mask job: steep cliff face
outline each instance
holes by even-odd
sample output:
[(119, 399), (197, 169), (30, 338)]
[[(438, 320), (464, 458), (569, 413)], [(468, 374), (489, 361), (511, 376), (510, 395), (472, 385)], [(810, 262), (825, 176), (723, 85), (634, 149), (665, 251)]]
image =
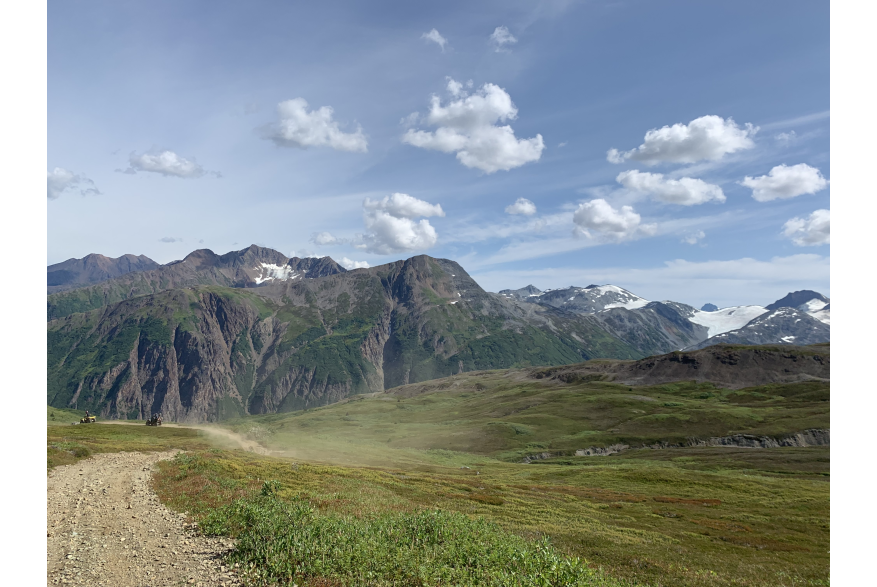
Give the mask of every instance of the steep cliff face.
[(257, 308), (209, 291), (176, 290), (157, 295), (132, 299), (107, 309), (49, 323), (49, 404), (58, 406), (65, 405), (88, 409), (109, 418), (142, 418), (159, 411), (172, 420), (195, 422), (216, 420), (221, 417), (244, 413), (243, 401), (234, 381), (238, 373), (232, 361), (233, 344), (260, 318)]
[(281, 280), (252, 290), (202, 286), (137, 297), (86, 313), (79, 313), (49, 322), (49, 405), (90, 409), (109, 418), (139, 418), (160, 410), (168, 419), (193, 422), (217, 420), (242, 414), (272, 413), (328, 404), (356, 394), (476, 369), (571, 363), (594, 357), (637, 358), (638, 352), (606, 333), (593, 318), (569, 314), (531, 304), (520, 304), (483, 291), (456, 263), (423, 256), (371, 269), (332, 274), (314, 279)]

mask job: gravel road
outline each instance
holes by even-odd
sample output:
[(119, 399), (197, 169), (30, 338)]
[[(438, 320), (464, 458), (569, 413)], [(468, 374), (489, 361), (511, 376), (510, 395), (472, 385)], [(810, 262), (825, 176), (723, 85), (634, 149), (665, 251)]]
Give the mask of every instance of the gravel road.
[(160, 453), (123, 453), (101, 454), (75, 464), (55, 468), (48, 477), (47, 510), (47, 585), (71, 584), (120, 587), (201, 586), (240, 586), (235, 570), (222, 565), (221, 556), (234, 547), (233, 541), (226, 538), (207, 538), (196, 534), (193, 524), (188, 524), (185, 515), (172, 512), (163, 505), (150, 487), (150, 478), (155, 464), (160, 460), (172, 458), (177, 451)]

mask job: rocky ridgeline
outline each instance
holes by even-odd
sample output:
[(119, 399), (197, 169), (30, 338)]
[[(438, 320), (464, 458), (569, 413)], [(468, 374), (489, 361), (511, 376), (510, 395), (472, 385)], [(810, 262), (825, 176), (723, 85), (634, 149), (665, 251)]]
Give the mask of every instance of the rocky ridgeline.
[[(689, 438), (683, 443), (659, 442), (648, 445), (644, 444), (633, 448), (655, 450), (679, 448), (708, 447), (765, 448), (830, 446), (830, 429), (809, 429), (801, 432), (781, 437), (775, 437), (746, 434), (739, 434), (721, 437), (712, 437), (708, 439)], [(526, 456), (520, 462), (526, 464), (536, 461), (565, 456), (608, 456), (632, 449), (629, 445), (620, 443), (602, 447), (590, 447), (586, 449), (578, 449), (574, 453), (565, 451), (553, 452), (544, 452)]]

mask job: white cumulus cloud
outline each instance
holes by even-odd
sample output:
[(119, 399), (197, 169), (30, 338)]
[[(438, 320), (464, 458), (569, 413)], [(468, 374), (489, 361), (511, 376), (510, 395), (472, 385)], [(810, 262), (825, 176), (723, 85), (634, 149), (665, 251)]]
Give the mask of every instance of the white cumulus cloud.
[(139, 171), (157, 173), (167, 177), (196, 178), (203, 176), (207, 172), (199, 165), (195, 161), (189, 160), (169, 150), (157, 150), (137, 155), (134, 151), (129, 155), (129, 167), (122, 173), (133, 174)]
[(618, 209), (613, 208), (605, 199), (599, 198), (580, 204), (574, 214), (573, 219), (576, 226), (574, 234), (591, 238), (599, 236), (618, 241), (630, 239), (640, 235), (645, 236), (654, 234), (658, 227), (654, 224), (642, 225), (640, 215), (636, 213), (632, 207), (626, 205)]
[(346, 133), (340, 130), (339, 123), (333, 119), (334, 111), (331, 106), (324, 106), (316, 110), (308, 111), (308, 102), (301, 97), (278, 103), (277, 110), (279, 119), (277, 123), (263, 128), (263, 138), (271, 140), (280, 146), (299, 147), (301, 148), (327, 146), (340, 151), (357, 152), (368, 152), (368, 142), (359, 125), (354, 133)]
[(517, 139), (510, 125), (498, 126), (497, 123), (513, 120), (517, 117), (517, 109), (506, 91), (495, 84), (487, 83), (471, 95), (466, 94), (460, 83), (450, 78), (447, 89), (454, 98), (445, 107), (438, 96), (432, 96), (430, 110), (424, 121), (439, 128), (434, 132), (410, 129), (402, 136), (402, 141), (417, 147), (436, 150), (448, 153), (456, 152), (457, 159), (466, 167), (479, 169), (489, 174), (501, 170), (507, 171), (539, 159), (544, 148), (544, 144), (541, 133), (530, 139)]
[(77, 191), (81, 195), (98, 195), (101, 193), (96, 187), (93, 181), (83, 175), (75, 173), (64, 168), (56, 167), (51, 172), (47, 172), (47, 199), (54, 200), (61, 196), (64, 192), (68, 191), (72, 192)]
[(406, 194), (395, 193), (380, 200), (365, 199), (363, 203), (364, 220), (368, 233), (362, 236), (362, 242), (354, 246), (376, 254), (389, 254), (427, 249), (436, 244), (438, 236), (434, 228), (425, 217), (437, 216), (441, 217), (446, 216), (440, 205), (434, 205)]
[(683, 238), (682, 242), (693, 245), (706, 237), (705, 232), (701, 230), (692, 233)]
[(519, 198), (513, 203), (505, 208), (505, 212), (512, 215), (525, 215), (529, 216), (535, 214), (537, 210), (535, 204), (531, 201), (525, 198)]
[(748, 122), (741, 128), (731, 118), (725, 119), (715, 115), (708, 115), (692, 120), (688, 125), (679, 123), (646, 132), (643, 145), (623, 153), (613, 148), (608, 151), (607, 160), (612, 163), (620, 163), (629, 159), (652, 165), (660, 163), (692, 163), (703, 160), (717, 160), (728, 154), (741, 150), (754, 148), (753, 137), (759, 129)]
[(726, 198), (721, 188), (717, 185), (707, 183), (702, 180), (688, 177), (684, 177), (680, 179), (667, 179), (661, 174), (630, 170), (618, 174), (615, 180), (626, 188), (649, 195), (662, 202), (687, 206), (702, 204), (710, 201), (725, 202)]
[(345, 269), (349, 270), (361, 268), (369, 268), (370, 266), (368, 262), (364, 261), (355, 261), (350, 259), (346, 257), (342, 257), (339, 262)]
[(314, 244), (322, 246), (340, 244), (344, 242), (328, 232), (321, 232), (313, 235), (311, 239), (310, 239)]
[(427, 33), (422, 34), (421, 38), (435, 43), (439, 45), (443, 52), (448, 40), (442, 36), (435, 28), (434, 28)]
[(805, 194), (813, 194), (827, 187), (829, 181), (825, 179), (817, 169), (806, 164), (803, 163), (791, 166), (781, 165), (772, 168), (767, 175), (756, 177), (746, 176), (740, 183), (744, 186), (753, 189), (752, 197), (759, 202), (764, 202), (776, 199), (783, 199), (790, 198)]
[(490, 36), (491, 41), (495, 46), (495, 50), (498, 52), (502, 51), (506, 45), (517, 43), (517, 38), (514, 37), (506, 26), (498, 26)]
[(830, 210), (826, 209), (820, 209), (815, 211), (808, 216), (803, 218), (797, 217), (791, 219), (784, 224), (783, 229), (784, 236), (791, 239), (794, 244), (798, 246), (813, 246), (826, 244), (830, 244)]

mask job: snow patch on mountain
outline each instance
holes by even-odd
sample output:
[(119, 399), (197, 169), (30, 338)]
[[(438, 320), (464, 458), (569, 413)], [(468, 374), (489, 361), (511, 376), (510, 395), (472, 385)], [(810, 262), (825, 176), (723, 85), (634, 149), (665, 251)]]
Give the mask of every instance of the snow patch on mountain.
[(618, 301), (608, 303), (604, 305), (604, 309), (623, 308), (630, 310), (641, 308), (647, 305), (649, 301), (634, 294), (622, 288), (612, 285), (595, 286), (586, 289), (592, 292), (599, 292), (600, 296), (594, 296), (598, 299), (605, 296), (610, 296), (617, 299)]
[(809, 312), (809, 315), (823, 323), (830, 326), (830, 309), (825, 309), (813, 312)]
[(754, 306), (738, 306), (723, 308), (713, 312), (699, 311), (695, 311), (689, 319), (691, 322), (708, 327), (708, 338), (744, 327), (748, 323), (755, 318), (769, 311), (761, 306), (752, 305)]
[(817, 298), (814, 298), (797, 307), (822, 323), (830, 325), (830, 301), (821, 300)]
[(253, 269), (259, 274), (253, 278), (257, 284), (261, 284), (267, 281), (275, 281), (273, 280), (283, 281), (292, 280), (300, 277), (300, 274), (295, 272), (293, 268), (288, 265), (277, 265), (262, 262)]

